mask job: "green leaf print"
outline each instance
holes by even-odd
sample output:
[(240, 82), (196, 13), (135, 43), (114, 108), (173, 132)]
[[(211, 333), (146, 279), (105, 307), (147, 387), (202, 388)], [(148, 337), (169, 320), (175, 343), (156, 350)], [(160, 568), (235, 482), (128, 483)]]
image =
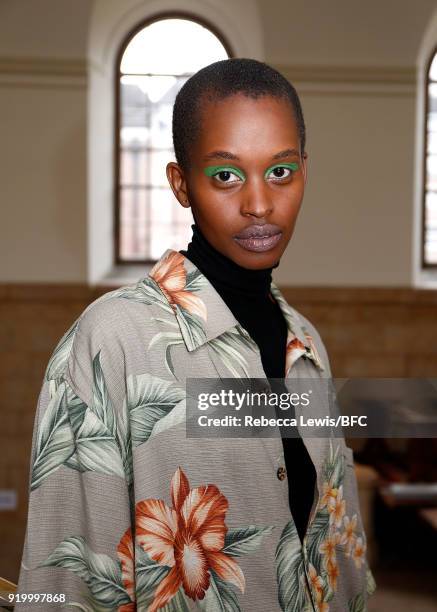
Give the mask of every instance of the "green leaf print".
[(165, 343), (165, 360), (164, 362), (168, 371), (171, 375), (175, 377), (175, 374), (173, 362), (171, 354), (171, 348), (176, 345), (184, 344), (184, 342), (177, 323), (170, 321), (163, 321), (166, 323), (172, 323), (177, 327), (177, 331), (173, 332), (159, 332), (154, 335), (148, 346), (148, 350), (158, 342), (163, 340)]
[(324, 508), (317, 512), (311, 524), (311, 529), (308, 534), (306, 544), (308, 552), (308, 556), (310, 561), (315, 568), (320, 568), (322, 563), (322, 555), (320, 551), (320, 547), (323, 541), (327, 538), (330, 533), (329, 514), (328, 509)]
[(306, 604), (305, 577), (304, 563), (300, 541), (293, 519), (285, 527), (281, 535), (276, 551), (276, 567), (278, 586), (278, 597), (281, 610), (288, 612), (292, 612), (302, 610)]
[(153, 279), (149, 277), (145, 277), (134, 286), (129, 286), (123, 287), (113, 292), (113, 297), (119, 297), (148, 305), (155, 304), (167, 312), (172, 314), (172, 310), (159, 287)]
[(195, 292), (205, 288), (207, 283), (206, 278), (198, 269), (194, 269), (196, 270), (192, 270), (186, 273), (185, 290)]
[(120, 453), (125, 475), (126, 480), (129, 486), (133, 483), (133, 470), (132, 449), (131, 432), (128, 412), (123, 408), (117, 422), (116, 439)]
[(369, 567), (367, 567), (366, 572), (366, 590), (368, 595), (372, 595), (376, 589), (377, 585), (372, 572)]
[(81, 536), (71, 536), (62, 541), (44, 562), (40, 563), (38, 567), (60, 567), (72, 571), (86, 583), (92, 595), (93, 599), (97, 604), (112, 610), (116, 607), (131, 601), (122, 583), (121, 569), (118, 563), (105, 554), (99, 554), (92, 551)]
[(206, 336), (203, 321), (198, 315), (190, 313), (189, 311), (177, 304), (175, 306), (175, 311), (176, 317), (182, 329), (184, 329), (184, 335), (187, 340), (188, 338), (188, 350), (192, 350), (201, 344), (206, 340)]
[[(180, 588), (172, 599), (168, 603), (168, 604), (163, 607), (159, 609), (159, 612), (190, 612), (190, 608), (188, 604), (187, 599), (182, 588)], [(148, 609), (142, 608), (143, 612), (147, 612)], [(141, 607), (139, 611), (141, 612)]]
[(211, 569), (210, 572), (210, 585), (203, 600), (198, 600), (199, 608), (206, 612), (239, 612), (241, 609), (237, 597), (237, 593), (231, 584), (223, 580)]
[(133, 447), (137, 446), (148, 440), (156, 423), (170, 412), (178, 402), (185, 398), (185, 392), (182, 388), (175, 386), (173, 382), (146, 373), (141, 375), (132, 375), (128, 377), (127, 384), (127, 411), (129, 415)]
[(110, 433), (114, 438), (116, 434), (116, 426), (113, 409), (109, 398), (100, 360), (101, 350), (95, 356), (93, 360), (93, 399), (90, 408)]
[(129, 486), (132, 480), (132, 465), (130, 431), (127, 415), (122, 415), (117, 419), (108, 393), (101, 366), (99, 351), (93, 360), (93, 394), (91, 403), (88, 407), (76, 394), (67, 381), (60, 382), (46, 410), (38, 427), (38, 436), (32, 461), (31, 491), (39, 486), (43, 480), (62, 465), (81, 472), (94, 471), (125, 478)]
[(128, 450), (128, 430), (118, 429), (113, 407), (111, 403), (104, 378), (100, 360), (101, 352), (99, 351), (93, 359), (93, 390), (92, 401), (88, 407), (84, 404), (79, 404), (80, 400), (73, 392), (70, 393), (67, 407), (74, 436), (76, 451), (66, 464), (70, 467), (82, 471), (96, 471), (101, 473), (118, 475), (130, 482), (131, 461)]
[(80, 399), (73, 395), (68, 404), (68, 411), (76, 442), (76, 453), (65, 463), (68, 467), (82, 471), (90, 470), (108, 474), (114, 474), (126, 479), (128, 486), (132, 481), (132, 473), (133, 469), (131, 452), (130, 429), (126, 414), (116, 415), (109, 396), (100, 361), (101, 352), (99, 351), (93, 359), (93, 390), (92, 401), (88, 407), (83, 403), (80, 409), (74, 402)]
[(237, 326), (225, 332), (218, 337), (210, 340), (207, 345), (214, 351), (225, 366), (231, 373), (236, 378), (243, 376), (249, 379), (248, 363), (244, 356), (244, 347), (253, 351), (257, 350), (255, 343), (247, 334), (243, 332), (241, 326)]
[(349, 600), (348, 605), (348, 611), (351, 612), (366, 612), (366, 602), (362, 594), (360, 593)]
[(153, 599), (155, 590), (163, 578), (167, 575), (171, 568), (169, 566), (161, 565), (149, 557), (145, 551), (137, 544), (135, 546), (135, 574), (137, 605), (139, 611), (143, 606), (146, 611)]
[(68, 417), (66, 384), (64, 382), (59, 385), (55, 394), (51, 399), (37, 428), (37, 437), (32, 458), (31, 490), (36, 489), (42, 482), (46, 478), (56, 470), (74, 453), (75, 449), (74, 441)]
[(95, 471), (111, 475), (114, 474), (124, 478), (125, 474), (122, 460), (118, 446), (114, 436), (91, 410), (87, 409), (83, 422), (76, 435), (76, 454), (78, 462), (83, 470)]
[(274, 526), (262, 527), (258, 527), (254, 525), (249, 525), (248, 527), (229, 529), (226, 534), (224, 547), (222, 552), (234, 557), (238, 557), (255, 552), (261, 543), (264, 536), (272, 532)]
[(82, 424), (85, 417), (85, 413), (88, 407), (76, 394), (67, 381), (65, 381), (66, 389), (66, 410), (69, 418), (70, 424), (72, 431), (76, 434)]
[(335, 450), (333, 449), (332, 440), (330, 440), (330, 444), (329, 455), (326, 460), (323, 467), (322, 474), (323, 480), (331, 482), (331, 486), (337, 488), (342, 484), (345, 474), (345, 463), (343, 454), (340, 451), (340, 445), (336, 444)]
[(161, 292), (152, 279), (145, 278), (134, 286), (129, 285), (106, 293), (88, 306), (62, 337), (55, 348), (46, 368), (45, 377), (47, 381), (60, 379), (65, 373), (67, 362), (70, 356), (75, 335), (81, 320), (90, 308), (94, 308), (98, 303), (107, 301), (110, 299), (119, 297), (123, 298), (132, 299), (143, 303), (150, 304), (158, 302), (161, 308), (171, 313), (172, 309), (165, 300)]
[(79, 319), (77, 319), (62, 337), (55, 348), (47, 366), (45, 375), (46, 381), (60, 378), (64, 372), (66, 364), (70, 355), (71, 349), (76, 331), (79, 323)]
[(174, 406), (175, 407), (166, 415), (158, 421), (155, 424), (149, 438), (150, 439), (164, 431), (165, 431), (182, 423), (186, 423), (186, 402), (187, 401), (183, 400)]

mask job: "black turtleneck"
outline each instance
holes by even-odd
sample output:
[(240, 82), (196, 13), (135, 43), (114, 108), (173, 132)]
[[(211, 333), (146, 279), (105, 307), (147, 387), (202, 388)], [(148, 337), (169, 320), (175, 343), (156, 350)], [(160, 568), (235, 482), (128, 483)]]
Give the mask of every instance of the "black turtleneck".
[[(279, 265), (279, 261), (271, 268), (256, 270), (243, 268), (214, 248), (202, 233), (198, 225), (192, 224), (193, 235), (187, 249), (178, 251), (189, 259), (205, 275), (244, 329), (246, 329), (259, 348), (264, 372), (268, 378), (285, 378), (285, 354), (287, 331), (287, 325), (279, 305), (270, 293), (270, 287), (272, 279), (272, 269)], [(282, 437), (284, 453), (289, 484), (289, 502), (294, 521), (301, 541), (305, 533), (309, 514), (312, 506), (316, 475), (314, 467), (304, 443), (300, 437), (290, 438)]]

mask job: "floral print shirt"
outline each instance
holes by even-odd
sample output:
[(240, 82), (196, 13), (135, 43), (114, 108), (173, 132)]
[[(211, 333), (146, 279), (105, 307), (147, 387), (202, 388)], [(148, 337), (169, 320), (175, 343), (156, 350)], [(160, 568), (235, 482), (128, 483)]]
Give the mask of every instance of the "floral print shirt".
[[(189, 438), (185, 431), (187, 377), (265, 377), (257, 345), (236, 319), (204, 275), (181, 253), (168, 248), (147, 276), (133, 284), (109, 292), (90, 304), (62, 337), (49, 360), (38, 401), (32, 441), (27, 528), (17, 593), (16, 610), (148, 611), (267, 612), (363, 612), (376, 585), (366, 559), (366, 539), (360, 514), (352, 451), (341, 438), (303, 438), (318, 474), (314, 501), (305, 538), (301, 544), (290, 512), (281, 438), (215, 439)], [(320, 379), (331, 375), (326, 350), (315, 327), (288, 304), (274, 282), (270, 288), (280, 306), (288, 326), (285, 378)]]

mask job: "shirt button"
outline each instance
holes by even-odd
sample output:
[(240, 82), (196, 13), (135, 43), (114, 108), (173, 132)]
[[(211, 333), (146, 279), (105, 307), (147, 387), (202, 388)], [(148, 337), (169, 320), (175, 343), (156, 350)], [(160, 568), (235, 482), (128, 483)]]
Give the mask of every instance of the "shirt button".
[(277, 471), (277, 478), (282, 481), (286, 478), (286, 469), (283, 467), (279, 467)]

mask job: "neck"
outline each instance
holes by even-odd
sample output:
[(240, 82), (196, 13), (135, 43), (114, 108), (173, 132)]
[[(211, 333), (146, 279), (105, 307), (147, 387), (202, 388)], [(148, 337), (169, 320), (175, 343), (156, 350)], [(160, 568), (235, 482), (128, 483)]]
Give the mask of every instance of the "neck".
[(196, 222), (192, 226), (193, 234), (186, 250), (179, 251), (191, 260), (194, 264), (213, 284), (230, 293), (242, 295), (252, 298), (265, 298), (269, 295), (272, 278), (272, 269), (279, 265), (279, 261), (273, 266), (268, 268), (255, 270), (244, 268), (214, 248), (201, 231)]

